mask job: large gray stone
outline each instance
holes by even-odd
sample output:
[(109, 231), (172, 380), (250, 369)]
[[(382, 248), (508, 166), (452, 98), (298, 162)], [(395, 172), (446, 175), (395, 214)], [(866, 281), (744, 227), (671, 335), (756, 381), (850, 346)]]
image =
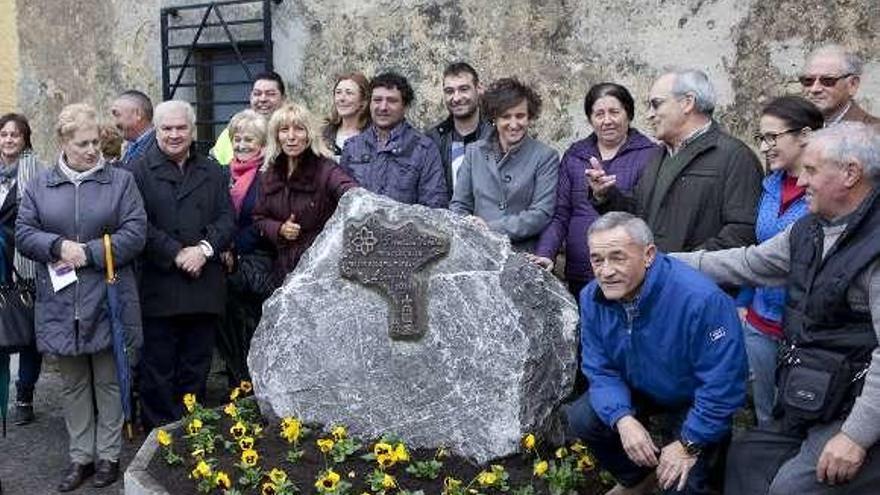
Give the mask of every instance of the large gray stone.
[[(512, 251), (508, 240), (448, 211), (400, 204), (360, 189), (347, 193), (322, 233), (281, 288), (265, 303), (263, 317), (254, 337), (248, 360), (258, 399), (265, 413), (280, 417), (291, 415), (326, 424), (345, 424), (355, 436), (374, 437), (386, 433), (397, 433), (413, 447), (445, 446), (480, 463), (516, 452), (523, 433), (547, 431), (560, 401), (570, 392), (576, 371), (576, 303), (557, 279)], [(372, 218), (394, 227), (415, 221), (422, 229), (449, 239), (449, 253), (429, 263), (420, 274), (426, 305), (426, 333), (418, 339), (394, 340), (389, 337), (389, 302), (381, 291), (341, 277), (340, 268), (345, 225)]]

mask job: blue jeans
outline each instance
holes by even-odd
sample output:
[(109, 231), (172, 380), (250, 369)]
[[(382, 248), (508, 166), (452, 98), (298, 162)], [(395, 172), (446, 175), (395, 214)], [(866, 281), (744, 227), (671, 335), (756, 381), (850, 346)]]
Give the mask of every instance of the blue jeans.
[(752, 384), (753, 400), (755, 408), (758, 426), (762, 428), (767, 427), (772, 423), (773, 417), (772, 413), (776, 397), (776, 386), (775, 379), (779, 344), (778, 340), (762, 332), (747, 322), (743, 322), (743, 328)]
[(33, 402), (34, 390), (40, 374), (42, 362), (42, 355), (37, 351), (36, 347), (32, 347), (19, 352), (19, 359), (18, 379), (16, 383), (16, 401), (29, 404)]
[[(619, 433), (604, 423), (593, 410), (588, 391), (567, 407), (568, 435), (584, 440), (595, 456), (600, 466), (610, 472), (620, 484), (626, 487), (633, 487), (643, 480), (655, 469), (638, 466), (630, 460), (623, 448)], [(631, 391), (633, 405), (636, 410), (636, 417), (655, 438), (662, 437), (658, 447), (662, 447), (678, 439), (679, 432), (690, 406), (675, 408), (666, 407), (652, 401), (635, 390)], [(704, 447), (699, 459), (690, 471), (686, 485), (683, 491), (672, 489), (661, 492), (665, 494), (675, 494), (698, 495), (716, 493), (710, 486), (710, 460), (717, 456), (720, 444), (713, 444)]]

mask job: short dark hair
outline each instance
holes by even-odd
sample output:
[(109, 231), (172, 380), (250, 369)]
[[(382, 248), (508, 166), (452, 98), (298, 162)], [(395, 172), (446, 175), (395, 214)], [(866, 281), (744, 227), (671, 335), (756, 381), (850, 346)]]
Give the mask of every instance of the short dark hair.
[(443, 78), (451, 76), (464, 74), (466, 73), (471, 75), (475, 86), (479, 81), (479, 77), (475, 69), (469, 64), (463, 61), (457, 61), (447, 65), (443, 72)]
[(385, 72), (374, 77), (370, 82), (370, 92), (372, 97), (373, 90), (377, 88), (396, 89), (400, 91), (404, 105), (408, 107), (414, 99), (414, 92), (407, 79), (403, 76), (395, 72)]
[(274, 81), (277, 85), (282, 96), (286, 95), (285, 85), (282, 77), (277, 73), (273, 71), (265, 71), (256, 75), (253, 79), (254, 83), (260, 80), (265, 80)]
[(31, 150), (32, 148), (31, 137), (32, 131), (28, 121), (24, 115), (16, 113), (8, 113), (0, 116), (0, 129), (10, 122), (14, 122), (18, 130), (22, 135), (24, 142), (24, 150)]
[(627, 88), (621, 85), (610, 82), (603, 82), (593, 85), (588, 91), (584, 100), (584, 112), (589, 120), (594, 104), (603, 97), (608, 96), (616, 98), (621, 104), (631, 122), (635, 118), (634, 109), (634, 100), (631, 94)]
[(789, 95), (776, 98), (767, 103), (762, 110), (761, 115), (767, 115), (775, 117), (785, 122), (787, 126), (793, 129), (798, 129), (809, 128), (813, 130), (817, 130), (824, 127), (824, 118), (820, 110), (811, 102), (802, 97), (793, 95)]
[(525, 100), (527, 103), (529, 118), (534, 119), (538, 117), (541, 111), (542, 101), (539, 95), (530, 87), (520, 82), (518, 79), (510, 77), (499, 79), (492, 83), (486, 91), (483, 97), (484, 106), (486, 115), (489, 120), (493, 121), (504, 112)]
[(123, 92), (119, 95), (119, 98), (125, 98), (134, 101), (143, 113), (146, 121), (151, 122), (153, 118), (153, 104), (150, 98), (144, 93), (138, 90), (131, 89)]

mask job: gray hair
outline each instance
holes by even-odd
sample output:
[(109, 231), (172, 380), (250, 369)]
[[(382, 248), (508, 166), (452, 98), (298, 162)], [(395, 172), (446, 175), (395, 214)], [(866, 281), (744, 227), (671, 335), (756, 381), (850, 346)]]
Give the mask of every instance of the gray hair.
[(866, 175), (876, 184), (880, 184), (880, 134), (872, 127), (860, 122), (842, 122), (811, 133), (809, 143), (822, 146), (823, 158), (842, 166), (847, 163), (855, 161), (861, 165)]
[(838, 58), (842, 65), (842, 69), (845, 74), (862, 75), (864, 63), (859, 56), (842, 45), (834, 44), (828, 44), (820, 47), (812, 52), (808, 58), (808, 62), (818, 57), (823, 56), (834, 57)]
[(672, 94), (677, 97), (682, 97), (689, 93), (694, 94), (695, 104), (698, 111), (702, 114), (710, 117), (714, 111), (716, 103), (716, 95), (715, 90), (707, 75), (702, 71), (693, 69), (671, 71), (670, 74), (674, 75), (674, 80), (672, 88)]
[(654, 237), (650, 229), (644, 220), (630, 213), (619, 211), (615, 211), (604, 214), (592, 223), (588, 230), (588, 238), (597, 232), (610, 230), (621, 226), (627, 233), (633, 241), (642, 246), (647, 246), (654, 243)]
[(252, 134), (264, 145), (266, 144), (267, 121), (263, 115), (251, 109), (246, 109), (235, 114), (230, 121), (228, 126), (230, 138), (234, 137), (237, 132), (248, 132)]
[(183, 111), (191, 127), (194, 132), (196, 118), (195, 113), (191, 104), (185, 101), (179, 100), (168, 100), (157, 105), (154, 110), (154, 115), (153, 122), (154, 126), (159, 127), (167, 114)]

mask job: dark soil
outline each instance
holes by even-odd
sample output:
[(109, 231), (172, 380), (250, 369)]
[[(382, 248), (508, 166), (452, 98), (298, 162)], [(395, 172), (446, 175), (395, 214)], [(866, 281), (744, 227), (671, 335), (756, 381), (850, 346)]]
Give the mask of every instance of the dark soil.
[[(299, 441), (305, 452), (304, 456), (294, 464), (286, 460), (286, 454), (292, 446), (279, 436), (280, 426), (276, 424), (267, 424), (255, 447), (260, 457), (258, 465), (267, 474), (273, 467), (283, 469), (303, 494), (316, 494), (314, 484), (319, 475), (326, 467), (324, 457), (314, 444), (321, 430), (312, 427), (313, 432)], [(437, 451), (431, 450), (415, 450), (410, 452), (410, 463), (393, 465), (385, 471), (396, 477), (399, 489), (412, 491), (423, 490), (425, 495), (439, 495), (443, 488), (443, 481), (448, 475), (468, 484), (485, 467), (475, 466), (462, 457), (448, 456), (441, 459), (443, 466), (436, 480), (419, 479), (406, 472), (406, 467), (413, 462), (433, 459)], [(188, 477), (196, 463), (185, 451), (184, 431), (173, 431), (175, 452), (184, 457), (184, 465), (168, 466), (160, 452), (151, 461), (148, 470), (153, 477), (163, 483), (168, 492), (175, 495), (197, 493), (197, 482)], [(363, 460), (360, 456), (371, 452), (375, 441), (363, 442), (363, 446), (343, 463), (335, 465), (329, 460), (331, 468), (352, 485), (350, 494), (357, 495), (371, 491), (365, 479), (377, 466), (376, 462)], [(536, 494), (549, 494), (546, 482), (533, 476), (532, 472), (534, 459), (523, 456), (512, 456), (489, 463), (503, 465), (509, 475), (508, 483), (511, 490), (532, 482)], [(235, 488), (243, 494), (260, 494), (260, 487), (245, 488), (237, 483), (242, 472), (234, 465), (239, 462), (240, 451), (236, 445), (228, 453), (219, 445), (213, 455), (220, 462), (216, 468), (229, 474)], [(603, 486), (596, 470), (585, 473), (586, 483), (577, 489), (577, 493), (585, 495), (604, 493), (608, 488)], [(217, 430), (225, 434), (232, 425), (232, 421), (224, 415)], [(543, 459), (552, 459), (553, 452), (540, 451)], [(486, 494), (502, 493), (495, 488), (480, 490)], [(390, 490), (388, 494), (395, 494), (398, 490)]]

